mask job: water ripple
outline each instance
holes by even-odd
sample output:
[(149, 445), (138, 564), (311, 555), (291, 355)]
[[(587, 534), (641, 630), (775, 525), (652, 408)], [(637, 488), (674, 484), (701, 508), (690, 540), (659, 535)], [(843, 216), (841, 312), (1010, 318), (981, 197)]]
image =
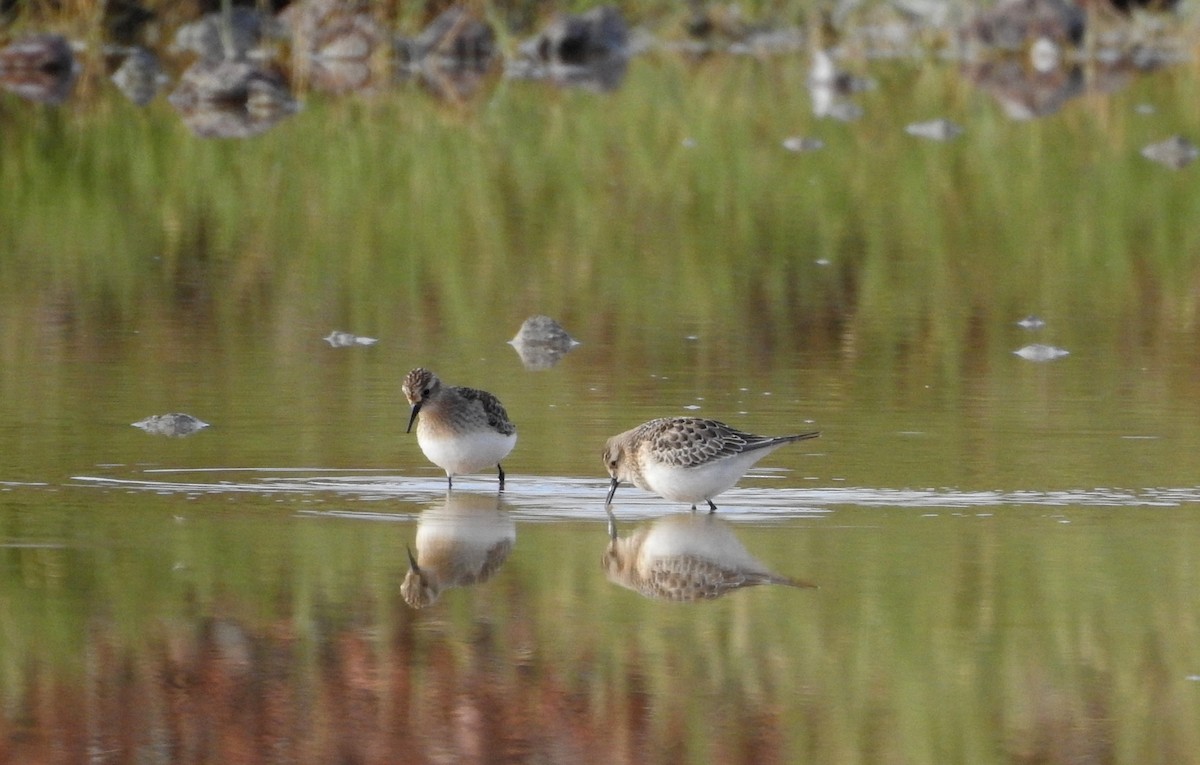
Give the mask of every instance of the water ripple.
[[(309, 506), (301, 512), (305, 515), (377, 520), (410, 520), (412, 513), (381, 513), (374, 510), (314, 509), (311, 505), (326, 502), (405, 502), (422, 507), (445, 497), (445, 482), (441, 476), (399, 476), (380, 471), (347, 471), (317, 468), (146, 469), (130, 477), (85, 475), (71, 477), (71, 486), (186, 496), (250, 494), (276, 497), (283, 495), (302, 497)], [(1006, 506), (1076, 507), (1091, 508), (1177, 507), (1200, 503), (1200, 487), (1122, 489), (1105, 487), (1052, 491), (1023, 490), (967, 491), (951, 488), (873, 488), (844, 486), (820, 488), (763, 488), (737, 487), (718, 498), (719, 511), (727, 516), (764, 521), (824, 516), (842, 507), (888, 507), (918, 509), (996, 508)], [(595, 478), (517, 476), (510, 478), (502, 500), (518, 517), (528, 520), (593, 519), (601, 509), (609, 481)], [(613, 507), (626, 518), (655, 517), (678, 506), (628, 486)], [(495, 483), (486, 479), (461, 478), (455, 492), (490, 493)], [(202, 475), (216, 480), (199, 480)]]

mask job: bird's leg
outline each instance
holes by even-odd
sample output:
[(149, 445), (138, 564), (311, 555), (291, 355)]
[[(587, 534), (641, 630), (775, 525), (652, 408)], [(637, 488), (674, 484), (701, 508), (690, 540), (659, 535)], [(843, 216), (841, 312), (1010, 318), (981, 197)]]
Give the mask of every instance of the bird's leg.
[(716, 511), (718, 509), (717, 508), (710, 498), (707, 501), (709, 506), (710, 510), (709, 509), (710, 514)]
[(452, 476), (448, 473), (447, 472), (448, 490), (452, 490)]
[(499, 486), (500, 490), (503, 490), (505, 485), (505, 473), (500, 463), (497, 464), (499, 479)]

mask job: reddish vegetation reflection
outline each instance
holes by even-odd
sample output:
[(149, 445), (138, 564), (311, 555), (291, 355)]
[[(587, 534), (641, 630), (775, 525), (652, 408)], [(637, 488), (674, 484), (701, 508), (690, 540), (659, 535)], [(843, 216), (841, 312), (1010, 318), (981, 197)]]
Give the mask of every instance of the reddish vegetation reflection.
[[(82, 671), (57, 669), (42, 661), (25, 669), (22, 700), (0, 711), (0, 763), (276, 763), (570, 762), (625, 763), (685, 759), (698, 732), (688, 729), (688, 699), (655, 699), (638, 656), (631, 653), (617, 673), (601, 673), (586, 654), (562, 664), (542, 655), (520, 623), (504, 628), (476, 621), (465, 639), (443, 623), (400, 607), (391, 616), (397, 622), (389, 638), (380, 624), (334, 629), (313, 644), (286, 619), (255, 630), (235, 619), (208, 619), (142, 637), (133, 645), (120, 645), (112, 626), (96, 626), (87, 637)], [(706, 730), (707, 747), (722, 762), (769, 762), (782, 760), (782, 725), (779, 715), (735, 694), (719, 703), (720, 728)]]

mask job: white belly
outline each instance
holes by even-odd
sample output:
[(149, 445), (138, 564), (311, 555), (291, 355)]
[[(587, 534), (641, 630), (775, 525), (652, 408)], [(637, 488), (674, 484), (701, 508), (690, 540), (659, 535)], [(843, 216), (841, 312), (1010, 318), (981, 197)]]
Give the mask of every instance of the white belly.
[(695, 504), (712, 498), (733, 487), (746, 471), (770, 450), (760, 450), (720, 460), (697, 467), (684, 468), (658, 464), (644, 468), (642, 476), (644, 483), (642, 487), (670, 500)]
[(431, 435), (418, 426), (417, 439), (421, 450), (429, 460), (443, 469), (451, 476), (475, 473), (495, 466), (511, 452), (516, 442), (516, 433), (506, 435), (493, 431), (481, 431), (457, 435)]

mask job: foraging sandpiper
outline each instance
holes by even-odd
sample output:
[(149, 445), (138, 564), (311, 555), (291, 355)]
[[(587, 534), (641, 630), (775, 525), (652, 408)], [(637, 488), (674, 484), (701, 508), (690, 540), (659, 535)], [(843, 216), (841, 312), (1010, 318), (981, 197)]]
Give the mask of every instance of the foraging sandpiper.
[(717, 510), (712, 498), (734, 486), (750, 467), (776, 449), (786, 444), (820, 436), (818, 431), (778, 437), (769, 437), (745, 433), (715, 420), (692, 417), (657, 418), (609, 439), (602, 455), (612, 482), (605, 504), (610, 504), (620, 481), (626, 481), (671, 500), (691, 503), (693, 511), (699, 501), (707, 501), (711, 512)]
[(419, 367), (410, 371), (403, 382), (403, 391), (412, 408), (406, 432), (410, 432), (420, 413), (416, 439), (422, 451), (429, 460), (446, 471), (450, 488), (454, 476), (478, 472), (493, 464), (497, 466), (500, 489), (504, 488), (505, 474), (500, 461), (512, 451), (517, 439), (516, 429), (499, 400), (488, 392), (470, 388), (444, 385), (434, 373)]

